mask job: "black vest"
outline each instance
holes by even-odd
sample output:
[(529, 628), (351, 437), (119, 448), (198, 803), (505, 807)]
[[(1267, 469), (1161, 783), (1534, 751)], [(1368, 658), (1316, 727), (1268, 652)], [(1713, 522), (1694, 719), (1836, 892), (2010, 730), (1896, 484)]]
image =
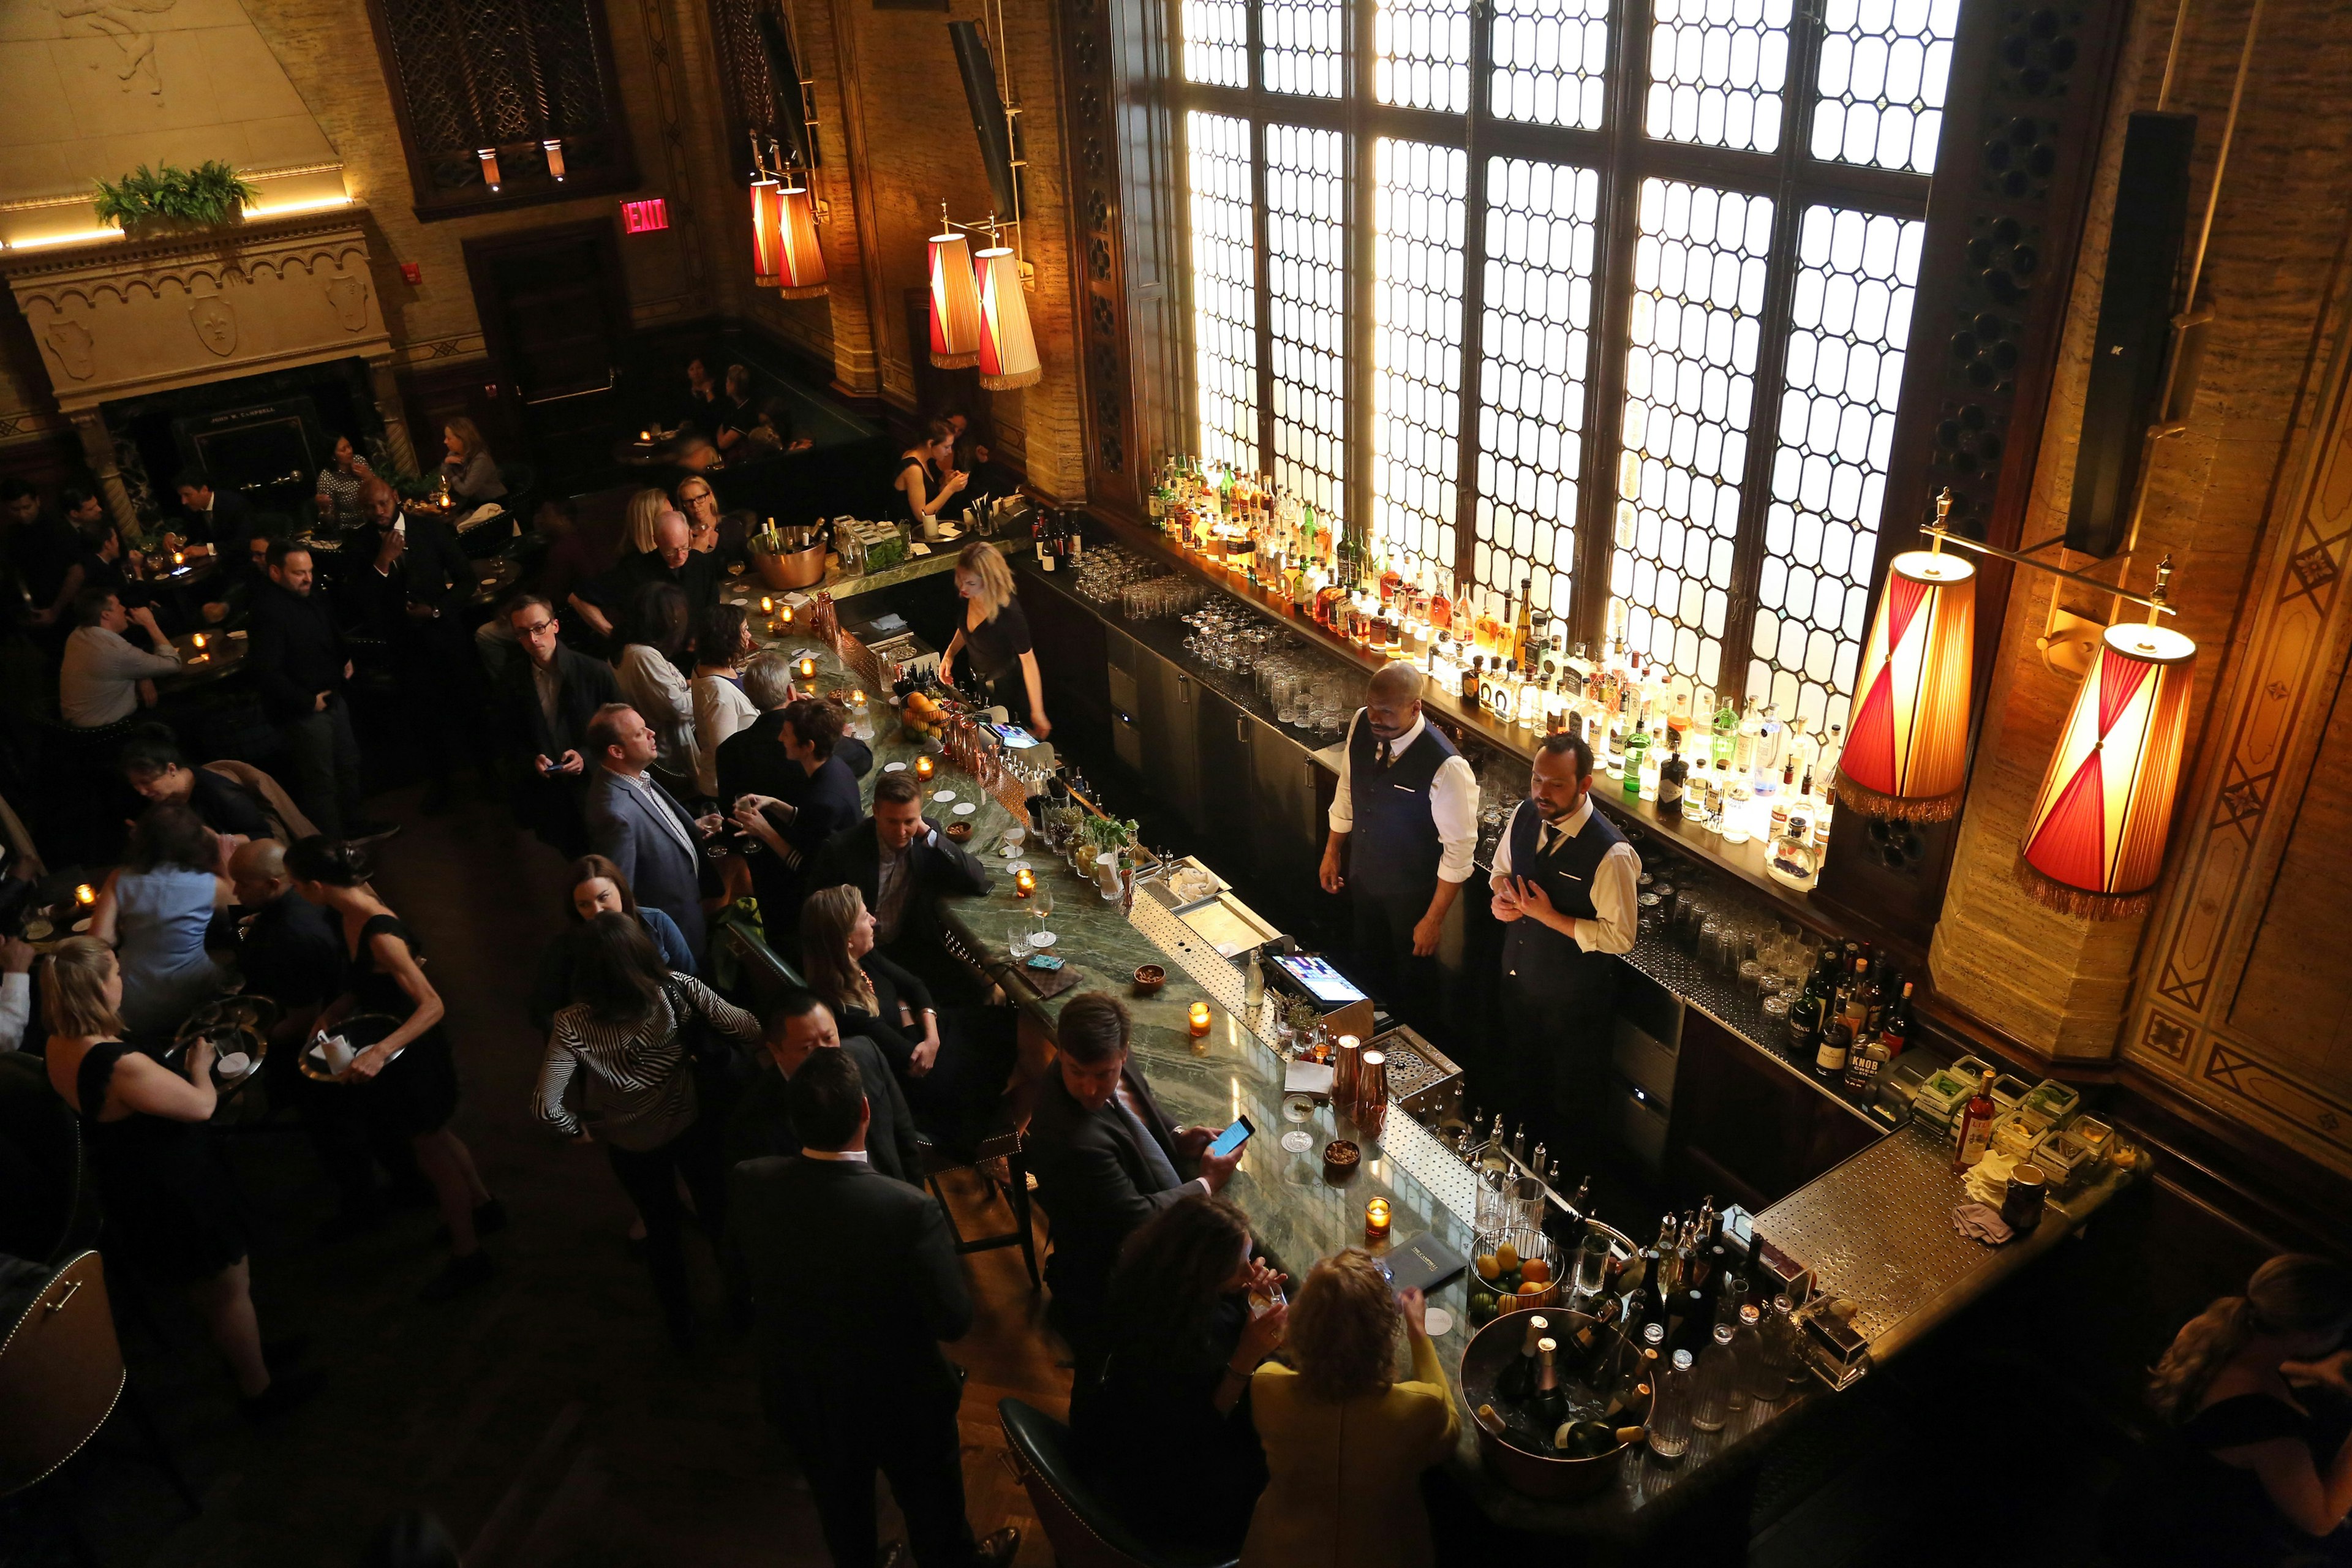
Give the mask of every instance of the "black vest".
[[(1580, 920), (1598, 918), (1591, 894), (1593, 878), (1601, 861), (1624, 837), (1594, 803), (1579, 832), (1546, 856), (1539, 853), (1541, 816), (1532, 801), (1521, 801), (1507, 827), (1512, 875), (1539, 884), (1558, 911)], [(1530, 919), (1523, 919), (1506, 924), (1502, 968), (1506, 983), (1542, 994), (1566, 994), (1582, 988), (1594, 966), (1605, 967), (1610, 955), (1586, 952), (1574, 939)]]
[(1434, 725), (1424, 722), (1423, 733), (1384, 769), (1378, 767), (1379, 742), (1360, 710), (1349, 732), (1349, 752), (1352, 822), (1348, 878), (1352, 889), (1372, 898), (1412, 897), (1425, 900), (1433, 895), (1443, 850), (1431, 806), (1431, 786), (1439, 769), (1458, 752)]

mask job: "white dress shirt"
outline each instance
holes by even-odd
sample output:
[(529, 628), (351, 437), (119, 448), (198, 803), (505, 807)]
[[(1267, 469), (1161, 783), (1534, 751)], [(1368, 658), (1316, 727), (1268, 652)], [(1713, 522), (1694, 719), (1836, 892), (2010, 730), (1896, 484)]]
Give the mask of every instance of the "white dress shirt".
[[(1571, 934), (1582, 951), (1622, 954), (1630, 951), (1637, 935), (1639, 858), (1631, 845), (1621, 840), (1607, 850), (1593, 871), (1591, 895), (1597, 919), (1572, 919)], [(1539, 853), (1549, 854), (1556, 844), (1577, 838), (1595, 811), (1589, 791), (1578, 808), (1557, 825), (1539, 823)], [(1499, 890), (1511, 877), (1511, 830), (1507, 824), (1496, 847), (1490, 886)], [(1533, 809), (1533, 802), (1523, 802), (1521, 809)]]
[[(1442, 845), (1438, 879), (1450, 884), (1466, 881), (1473, 873), (1481, 794), (1467, 759), (1457, 754), (1445, 760), (1433, 777), (1429, 790), (1432, 816)], [(1341, 751), (1337, 791), (1328, 817), (1330, 831), (1343, 835), (1352, 831), (1351, 746), (1356, 728), (1363, 721), (1364, 710), (1360, 709), (1351, 720)], [(1428, 724), (1425, 717), (1421, 717), (1391, 744), (1390, 754), (1393, 762), (1419, 740)]]
[(669, 773), (698, 781), (699, 766), (694, 700), (688, 680), (665, 654), (646, 644), (625, 646), (616, 668), (623, 699), (634, 706), (656, 737), (659, 746), (658, 765)]
[(814, 1160), (833, 1162), (870, 1163), (869, 1153), (865, 1150), (823, 1151), (804, 1146), (801, 1151), (803, 1157)]
[(92, 624), (77, 627), (68, 638), (62, 655), (59, 680), (60, 715), (74, 728), (98, 728), (127, 719), (139, 710), (138, 682), (179, 674), (183, 668), (171, 644), (163, 653), (148, 653), (134, 647), (118, 633)]
[(9, 973), (0, 975), (0, 1052), (13, 1051), (20, 1047), (31, 1015), (31, 985), (29, 973)]
[(674, 838), (687, 849), (690, 856), (698, 856), (698, 847), (691, 832), (680, 819), (680, 810), (672, 810), (671, 803), (661, 797), (659, 784), (642, 774), (632, 774), (610, 769), (614, 777), (641, 795), (647, 807), (667, 827)]
[(756, 721), (760, 712), (743, 692), (738, 681), (720, 675), (697, 675), (690, 683), (696, 742), (696, 781), (700, 795), (714, 796), (718, 794), (716, 769), (718, 749), (723, 742)]

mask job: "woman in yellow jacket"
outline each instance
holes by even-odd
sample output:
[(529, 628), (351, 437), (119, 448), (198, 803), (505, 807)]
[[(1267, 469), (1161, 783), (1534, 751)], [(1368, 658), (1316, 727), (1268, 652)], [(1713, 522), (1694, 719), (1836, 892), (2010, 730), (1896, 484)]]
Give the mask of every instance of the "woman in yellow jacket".
[[(1455, 1447), (1459, 1417), (1424, 1323), (1424, 1300), (1418, 1289), (1395, 1293), (1375, 1261), (1362, 1250), (1349, 1249), (1316, 1264), (1290, 1306), (1286, 1347), (1289, 1365), (1268, 1362), (1252, 1376), (1251, 1402), (1270, 1478), (1252, 1517), (1241, 1556), (1242, 1568), (1428, 1568), (1434, 1552), (1417, 1478)], [(1403, 1327), (1413, 1360), (1411, 1381), (1394, 1380), (1395, 1340)]]

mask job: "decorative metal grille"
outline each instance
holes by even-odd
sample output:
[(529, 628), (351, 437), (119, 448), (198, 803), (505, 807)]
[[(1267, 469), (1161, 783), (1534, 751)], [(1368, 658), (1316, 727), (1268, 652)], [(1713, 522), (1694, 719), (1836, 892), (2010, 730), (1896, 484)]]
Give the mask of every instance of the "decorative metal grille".
[(1780, 419), (1746, 689), (1815, 731), (1845, 723), (1866, 612), (1925, 224), (1815, 205), (1802, 213)]
[(1680, 142), (1768, 153), (1779, 148), (1789, 45), (1790, 0), (1655, 0), (1645, 129), (1650, 135)]
[(563, 138), (568, 166), (585, 172), (597, 166), (615, 125), (602, 29), (588, 0), (378, 0), (415, 156), (435, 190), (447, 192), (482, 185), (479, 148), (511, 150), (500, 162), (509, 178), (527, 174), (541, 141)]
[(1464, 251), (1468, 155), (1461, 149), (1383, 138), (1376, 142), (1371, 496), (1374, 537), (1399, 554), (1404, 574), (1422, 581), (1451, 573), (1454, 564), (1463, 342)]
[(1696, 682), (1719, 687), (1732, 574), (1773, 223), (1770, 199), (1653, 178), (1643, 183), (1634, 263), (1612, 580), (1611, 621), (1630, 652), (1651, 658)]
[(1312, 505), (1327, 521), (1344, 518), (1346, 298), (1344, 265), (1346, 181), (1345, 136), (1338, 132), (1274, 124), (1266, 128), (1265, 158), (1275, 481)]
[(1492, 0), (1490, 111), (1500, 119), (1596, 131), (1603, 124), (1609, 47), (1609, 0)]
[(1472, 9), (1471, 0), (1380, 0), (1374, 22), (1374, 90), (1379, 102), (1455, 113), (1465, 112), (1470, 106), (1469, 71)]
[(1182, 0), (1181, 14), (1183, 68), (1187, 80), (1216, 86), (1238, 88), (1249, 85), (1247, 0)]
[(1475, 581), (1492, 586), (1532, 581), (1532, 605), (1540, 609), (1568, 613), (1584, 447), (1600, 181), (1597, 172), (1568, 165), (1496, 156), (1487, 165), (1482, 360), (1479, 377), (1475, 563)]
[(1187, 117), (1191, 195), (1195, 367), (1201, 455), (1247, 472), (1258, 472), (1256, 279), (1250, 126), (1239, 119), (1192, 110)]
[(1264, 36), (1263, 66), (1265, 88), (1273, 91), (1335, 99), (1344, 92), (1346, 11), (1342, 0), (1261, 0), (1261, 25)]
[(1931, 174), (1934, 170), (1959, 0), (1825, 0), (1811, 147), (1816, 158)]
[(798, 103), (799, 83), (780, 84), (775, 81), (759, 23), (762, 0), (709, 0), (709, 14), (721, 87), (732, 135), (730, 145), (736, 153), (747, 150), (743, 133), (748, 131), (782, 136), (782, 131), (774, 124), (778, 103)]

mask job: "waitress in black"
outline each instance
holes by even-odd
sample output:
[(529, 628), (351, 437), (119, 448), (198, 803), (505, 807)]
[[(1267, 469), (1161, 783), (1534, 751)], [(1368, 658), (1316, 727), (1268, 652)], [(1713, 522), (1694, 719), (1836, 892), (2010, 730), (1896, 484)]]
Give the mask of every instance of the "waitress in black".
[(1548, 736), (1536, 751), (1528, 796), (1517, 808), (1497, 847), (1491, 881), (1493, 914), (1505, 924), (1500, 989), (1504, 1060), (1497, 1065), (1506, 1101), (1541, 1120), (1557, 1150), (1571, 1136), (1588, 1147), (1602, 1136), (1609, 1058), (1612, 1046), (1615, 955), (1631, 951), (1637, 932), (1639, 857), (1591, 799), (1592, 757), (1582, 738), (1562, 732)]
[(1002, 553), (990, 542), (976, 541), (965, 544), (959, 555), (954, 577), (965, 608), (961, 622), (941, 658), (940, 679), (952, 684), (953, 667), (960, 653), (969, 652), (972, 668), (986, 687), (991, 703), (1005, 708), (1011, 722), (1023, 725), (1040, 740), (1049, 738), (1053, 729), (1045, 710), (1040, 673), (1025, 614), (1015, 598), (1013, 576)]

